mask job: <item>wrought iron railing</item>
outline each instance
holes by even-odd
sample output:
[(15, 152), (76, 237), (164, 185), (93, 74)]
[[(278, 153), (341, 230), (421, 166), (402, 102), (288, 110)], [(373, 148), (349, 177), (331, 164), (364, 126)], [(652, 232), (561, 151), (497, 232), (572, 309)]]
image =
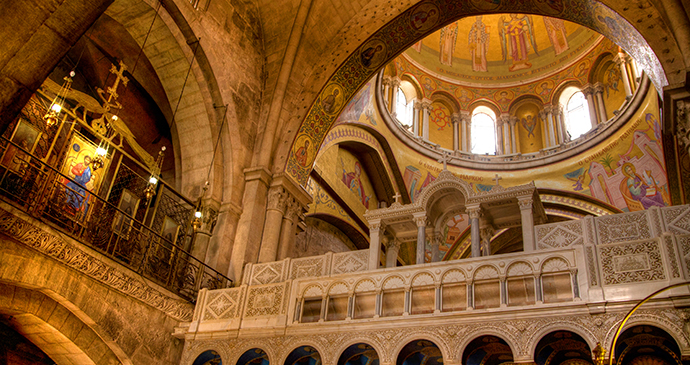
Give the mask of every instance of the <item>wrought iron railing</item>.
[(189, 224), (180, 227), (176, 236), (151, 228), (161, 225), (161, 220), (149, 215), (149, 206), (158, 207), (167, 198), (167, 204), (174, 203), (174, 199), (160, 192), (154, 197), (157, 201), (148, 203), (143, 219), (140, 214), (125, 212), (112, 203), (84, 187), (78, 182), (49, 165), (25, 149), (4, 137), (0, 137), (0, 195), (2, 199), (32, 216), (43, 221), (149, 279), (191, 301), (195, 300), (200, 288), (216, 289), (232, 287), (232, 280), (195, 258), (181, 246), (191, 246), (194, 234)]

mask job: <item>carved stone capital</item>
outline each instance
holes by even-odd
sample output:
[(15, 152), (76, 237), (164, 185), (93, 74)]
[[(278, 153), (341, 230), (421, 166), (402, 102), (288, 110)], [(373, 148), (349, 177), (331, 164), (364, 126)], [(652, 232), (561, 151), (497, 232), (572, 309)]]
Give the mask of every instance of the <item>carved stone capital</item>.
[(289, 198), (287, 204), (287, 208), (285, 214), (285, 219), (288, 219), (293, 221), (297, 218), (298, 218), (302, 210), (302, 206), (295, 199), (291, 198)]
[(385, 223), (384, 223), (380, 221), (374, 221), (369, 224), (369, 228), (371, 232), (385, 230)]
[(272, 210), (281, 210), (284, 214), (286, 207), (286, 203), (288, 195), (282, 187), (272, 187), (268, 194), (267, 201), (267, 209)]
[(416, 216), (412, 218), (418, 228), (421, 227), (426, 227), (427, 223), (427, 217), (425, 216)]
[(530, 209), (531, 211), (533, 204), (533, 199), (530, 195), (530, 197), (522, 198), (518, 198), (518, 204), (520, 208), (520, 210), (526, 210)]
[(468, 111), (463, 111), (465, 110), (459, 112), (459, 114), (462, 122), (463, 121), (466, 123), (470, 123), (471, 119), (471, 113)]
[(394, 239), (387, 239), (389, 240), (385, 243), (384, 244), (387, 250), (399, 250), (399, 249), (401, 245), (401, 241), (396, 238), (392, 238)]
[(421, 101), (421, 108), (427, 111), (430, 109), (431, 109), (431, 101), (426, 99)]
[(391, 84), (391, 77), (389, 76), (384, 76), (382, 80), (382, 85), (385, 86), (390, 86)]
[(456, 124), (461, 122), (462, 118), (460, 114), (458, 113), (453, 113), (451, 116), (451, 120), (453, 124)]
[(605, 89), (603, 84), (600, 83), (596, 83), (594, 86), (594, 90), (595, 94), (601, 94), (603, 93)]
[(595, 91), (595, 89), (594, 85), (590, 84), (587, 84), (581, 88), (581, 90), (586, 97), (588, 97), (594, 95)]
[(466, 209), (467, 214), (468, 214), (470, 219), (478, 219), (482, 216), (482, 211), (480, 206), (467, 206)]
[(390, 82), (391, 86), (395, 88), (399, 87), (401, 83), (401, 80), (396, 78), (392, 78)]

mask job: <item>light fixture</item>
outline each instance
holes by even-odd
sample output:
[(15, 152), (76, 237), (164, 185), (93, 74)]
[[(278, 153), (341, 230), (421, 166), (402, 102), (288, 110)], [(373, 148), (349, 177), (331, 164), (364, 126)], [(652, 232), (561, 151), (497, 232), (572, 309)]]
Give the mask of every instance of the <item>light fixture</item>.
[(47, 112), (43, 118), (46, 122), (47, 126), (50, 127), (57, 125), (59, 120), (59, 116), (65, 103), (66, 97), (70, 90), (73, 80), (72, 78), (76, 75), (75, 71), (70, 71), (69, 75), (63, 78), (64, 82), (53, 100)]
[(145, 196), (148, 201), (156, 194), (156, 188), (158, 183), (163, 161), (164, 155), (164, 151), (167, 149), (164, 145), (159, 152), (156, 160), (155, 165), (152, 170), (148, 183), (144, 191)]
[(202, 219), (203, 215), (202, 211), (203, 209), (203, 205), (202, 200), (208, 187), (208, 181), (206, 181), (203, 191), (201, 195), (197, 201), (196, 207), (195, 208), (194, 217), (192, 221), (192, 226), (194, 230), (195, 231), (196, 231), (201, 227), (202, 223)]
[(97, 147), (95, 156), (92, 159), (93, 172), (103, 167), (104, 165), (104, 157), (107, 156), (109, 146), (107, 142), (108, 141), (102, 140), (98, 147)]
[(597, 345), (592, 351), (593, 357), (593, 361), (595, 365), (603, 365), (605, 360), (605, 356), (606, 350), (602, 347), (600, 343), (597, 343)]

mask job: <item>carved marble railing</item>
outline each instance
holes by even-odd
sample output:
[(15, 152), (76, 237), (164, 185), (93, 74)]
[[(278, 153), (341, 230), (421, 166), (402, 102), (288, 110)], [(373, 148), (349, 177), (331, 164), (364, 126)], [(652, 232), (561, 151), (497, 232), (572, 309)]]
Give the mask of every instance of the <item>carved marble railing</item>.
[(315, 325), (326, 326), (341, 323), (380, 323), (384, 326), (392, 320), (444, 321), (470, 315), (495, 316), (569, 308), (584, 308), (592, 314), (604, 309), (608, 303), (636, 301), (667, 285), (688, 280), (690, 275), (690, 206), (676, 206), (537, 226), (538, 249), (534, 251), (366, 271), (368, 254), (367, 250), (285, 260), (246, 266), (241, 287), (200, 291), (192, 322), (178, 330), (185, 333), (211, 333), (219, 331), (260, 330), (268, 328), (310, 328)]

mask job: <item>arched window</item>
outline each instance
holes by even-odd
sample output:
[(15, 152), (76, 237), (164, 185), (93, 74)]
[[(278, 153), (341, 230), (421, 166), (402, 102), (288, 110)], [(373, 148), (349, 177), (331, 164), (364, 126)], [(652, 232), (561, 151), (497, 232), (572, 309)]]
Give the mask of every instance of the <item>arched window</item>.
[(411, 99), (408, 103), (407, 98), (405, 93), (402, 88), (398, 88), (397, 94), (396, 107), (396, 117), (401, 124), (409, 129), (412, 127), (413, 121), (413, 102)]
[(559, 102), (563, 105), (565, 126), (571, 139), (575, 139), (588, 132), (591, 128), (591, 123), (588, 104), (584, 95), (577, 87), (568, 87), (562, 92)]
[(480, 106), (475, 108), (472, 114), (471, 125), (471, 152), (477, 154), (496, 154), (496, 136), (495, 121), (496, 117), (494, 112), (489, 108), (484, 106)]

